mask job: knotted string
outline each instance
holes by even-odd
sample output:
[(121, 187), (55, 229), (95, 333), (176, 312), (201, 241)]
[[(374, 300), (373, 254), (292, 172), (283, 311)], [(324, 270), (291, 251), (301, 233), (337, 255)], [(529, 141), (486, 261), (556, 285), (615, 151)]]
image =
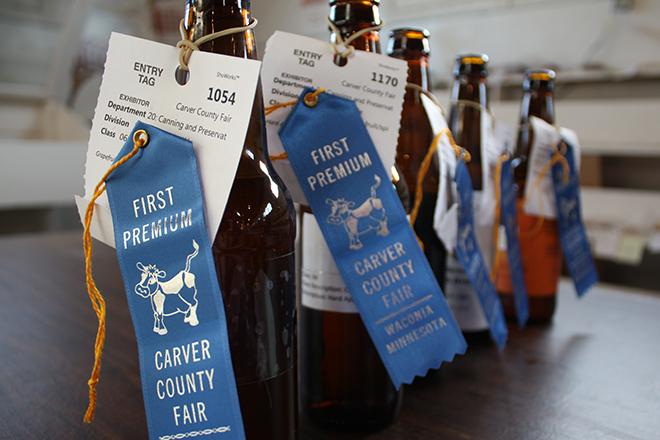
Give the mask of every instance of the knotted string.
[(450, 130), (446, 128), (440, 131), (434, 138), (420, 166), (420, 168), (416, 177), (415, 200), (410, 216), (410, 223), (414, 225), (422, 202), (423, 190), (422, 184), (430, 167), (433, 157), (438, 147), (440, 139), (443, 134), (446, 135), (452, 147), (453, 147), (457, 157), (462, 157), (466, 163), (471, 161), (471, 156), (469, 152), (456, 144)]
[(100, 369), (101, 365), (101, 357), (104, 344), (105, 334), (105, 324), (106, 308), (104, 300), (93, 280), (91, 266), (92, 244), (90, 228), (96, 201), (106, 189), (105, 182), (110, 174), (117, 168), (123, 164), (135, 155), (139, 149), (147, 144), (149, 139), (147, 132), (143, 130), (137, 130), (133, 136), (134, 144), (133, 150), (127, 155), (112, 165), (95, 188), (93, 195), (87, 207), (85, 216), (83, 242), (85, 255), (86, 279), (88, 291), (93, 306), (98, 318), (99, 325), (96, 337), (95, 348), (95, 361), (91, 377), (88, 382), (89, 388), (89, 405), (83, 420), (89, 424), (93, 420), (95, 411), (97, 397), (96, 386), (99, 380)]
[(331, 43), (337, 55), (344, 58), (348, 57), (353, 53), (355, 48), (349, 44), (366, 33), (378, 31), (383, 27), (383, 22), (379, 25), (362, 29), (354, 33), (345, 40), (342, 40), (341, 33), (329, 16), (328, 18), (329, 25), (336, 38), (335, 42)]
[(176, 44), (176, 47), (181, 49), (179, 56), (179, 62), (182, 69), (189, 72), (188, 63), (193, 51), (200, 50), (200, 46), (207, 42), (217, 38), (247, 31), (253, 29), (257, 26), (258, 22), (257, 18), (252, 18), (249, 24), (245, 26), (230, 28), (200, 37), (193, 42), (187, 38), (187, 34), (184, 23), (184, 20), (181, 20), (179, 28), (182, 39)]

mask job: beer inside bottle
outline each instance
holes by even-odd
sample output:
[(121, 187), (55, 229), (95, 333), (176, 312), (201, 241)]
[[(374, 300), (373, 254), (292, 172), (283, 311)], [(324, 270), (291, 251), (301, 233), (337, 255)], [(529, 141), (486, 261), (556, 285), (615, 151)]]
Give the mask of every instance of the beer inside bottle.
[[(482, 147), (481, 112), (488, 109), (487, 92), (487, 54), (467, 53), (457, 55), (453, 71), (454, 79), (452, 87), (450, 112), (448, 118), (448, 125), (456, 144), (466, 149), (471, 154), (471, 159), (467, 164), (474, 192), (475, 217), (478, 213), (477, 209), (484, 195), (484, 173), (482, 167)], [(447, 257), (444, 292), (449, 305), (461, 329), (470, 342), (489, 338), (489, 326), (476, 293), (462, 265), (451, 253)], [(492, 225), (483, 226), (475, 222), (475, 231), (486, 265), (492, 268), (493, 248), (493, 240)]]
[[(518, 218), (520, 243), (523, 268), (529, 299), (529, 323), (548, 321), (553, 317), (556, 304), (556, 293), (561, 270), (562, 258), (556, 220), (536, 217), (524, 213), (522, 205), (528, 169), (528, 160), (531, 154), (534, 140), (534, 135), (530, 122), (530, 117), (535, 116), (551, 124), (554, 124), (554, 88), (555, 72), (547, 69), (533, 69), (525, 72), (523, 87), (524, 92), (522, 100), (519, 134), (513, 160), (514, 180), (518, 188)], [(506, 317), (513, 320), (516, 316), (510, 270), (506, 253), (501, 251), (498, 255), (499, 261), (497, 283), (497, 290), (500, 296)]]
[[(262, 95), (259, 83), (241, 157), (225, 211), (212, 247), (215, 264), (223, 297), (232, 361), (247, 440), (297, 440), (298, 421), (297, 412), (297, 363), (294, 242), (295, 238), (295, 213), (288, 192), (272, 167), (267, 154)], [(191, 40), (226, 29), (245, 26), (251, 21), (249, 0), (220, 1), (186, 0), (185, 25)], [(200, 50), (257, 60), (255, 40), (252, 30), (214, 39), (202, 45)]]
[[(421, 91), (407, 87), (404, 99), (396, 155), (396, 162), (403, 174), (410, 193), (410, 206), (414, 205), (417, 186), (417, 180), (421, 165), (434, 138), (432, 127), (421, 99)], [(422, 182), (422, 199), (414, 227), (415, 232), (424, 245), (424, 251), (439, 285), (444, 289), (444, 281), (446, 250), (434, 230), (433, 223), (439, 183), (439, 169), (438, 156), (434, 155)], [(429, 30), (418, 28), (401, 28), (390, 31), (387, 52), (389, 56), (405, 60), (408, 64), (408, 83), (416, 85), (430, 92), (430, 77), (427, 60), (430, 55)]]
[[(396, 390), (341, 277), (314, 217), (308, 207), (302, 207), (302, 259), (301, 354), (301, 407), (307, 417), (317, 424), (331, 429), (351, 431), (363, 431), (381, 429), (394, 421), (400, 409), (403, 387)], [(380, 24), (377, 0), (371, 1), (330, 1), (330, 18), (338, 28), (344, 40), (360, 29)], [(357, 49), (380, 53), (379, 33), (373, 30), (350, 43)], [(318, 301), (318, 292), (323, 292), (328, 300)], [(337, 64), (345, 64), (347, 59), (335, 58)]]

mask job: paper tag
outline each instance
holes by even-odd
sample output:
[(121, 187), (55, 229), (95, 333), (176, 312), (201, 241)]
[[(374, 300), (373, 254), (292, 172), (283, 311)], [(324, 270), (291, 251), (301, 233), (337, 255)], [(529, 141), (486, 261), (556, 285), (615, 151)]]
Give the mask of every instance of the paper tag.
[[(243, 426), (229, 347), (225, 314), (205, 222), (202, 194), (193, 147), (189, 141), (138, 121), (135, 128), (148, 132), (149, 142), (124, 164), (115, 169), (106, 182), (109, 203), (112, 211), (116, 248), (138, 344), (143, 394), (150, 439), (185, 438), (203, 435), (207, 438), (244, 439)], [(129, 130), (129, 140), (117, 154), (118, 160), (133, 150), (134, 141)]]
[[(330, 43), (303, 36), (277, 31), (269, 39), (266, 45), (261, 76), (264, 93), (264, 102), (267, 107), (296, 100), (305, 87), (322, 88), (328, 93), (347, 98), (356, 102), (363, 120), (383, 162), (388, 168), (394, 164), (402, 108), (408, 73), (408, 67), (406, 61), (368, 52), (355, 50), (344, 67), (337, 66), (333, 61), (335, 50)], [(269, 154), (275, 156), (285, 152), (278, 134), (278, 130), (291, 110), (290, 106), (277, 109), (266, 117)], [(308, 204), (288, 160), (273, 161), (274, 168), (283, 179), (295, 202)]]
[(314, 214), (304, 213), (302, 217), (302, 242), (301, 287), (301, 302), (303, 306), (318, 310), (342, 313), (358, 313), (358, 310), (329, 249)]
[(578, 296), (583, 296), (598, 280), (598, 276), (592, 256), (590, 246), (582, 219), (580, 197), (579, 178), (572, 146), (568, 141), (564, 140), (567, 151), (564, 157), (568, 163), (569, 169), (569, 176), (565, 181), (565, 171), (562, 163), (555, 163), (552, 167), (552, 180), (555, 194), (558, 228), (566, 263), (575, 285)]
[[(458, 211), (458, 194), (454, 180), (456, 164), (456, 153), (447, 135), (442, 135), (439, 140), (437, 150), (439, 169), (439, 186), (434, 215), (434, 230), (443, 243), (446, 249), (455, 249), (456, 235), (458, 227), (457, 215)], [(422, 101), (430, 122), (435, 137), (444, 130), (448, 130), (448, 126), (444, 115), (439, 107), (429, 98), (425, 94), (420, 94)]]
[[(189, 81), (183, 87), (175, 79), (175, 72), (179, 65), (179, 48), (116, 33), (112, 33), (110, 40), (102, 83), (90, 134), (85, 177), (85, 199), (90, 200), (95, 187), (115, 159), (137, 121), (141, 121), (176, 134), (192, 141), (198, 161), (206, 208), (208, 235), (213, 239), (221, 220), (239, 161), (252, 109), (261, 62), (257, 61), (196, 51), (189, 62), (190, 74)], [(109, 215), (107, 199), (104, 195), (98, 199), (92, 236), (112, 246), (112, 220)], [(83, 219), (87, 201), (78, 197), (77, 203)]]
[[(353, 101), (321, 92), (316, 105), (309, 107), (299, 99), (280, 130), (280, 136), (289, 158), (344, 280), (350, 291), (364, 323), (396, 388), (403, 383), (411, 383), (416, 375), (424, 376), (430, 368), (438, 368), (442, 361), (450, 361), (458, 353), (464, 353), (467, 345), (445, 301), (434, 275), (416, 238), (387, 172), (359, 115), (359, 110)], [(305, 88), (304, 94), (313, 90)]]
[(474, 219), (474, 213), (472, 197), (473, 191), (470, 176), (464, 161), (459, 159), (456, 171), (456, 181), (458, 186), (460, 199), (458, 239), (456, 249), (456, 256), (468, 276), (480, 303), (492, 336), (498, 346), (502, 349), (506, 342), (508, 331), (506, 325), (502, 306), (494, 286), (490, 279), (490, 272), (477, 239), (477, 229)]
[(500, 183), (500, 202), (501, 224), (505, 227), (506, 245), (506, 252), (508, 260), (508, 265), (513, 287), (513, 294), (518, 322), (520, 327), (524, 327), (529, 316), (529, 302), (527, 289), (522, 262), (522, 257), (519, 239), (518, 217), (517, 212), (517, 188), (514, 183), (513, 169), (512, 164), (512, 155), (509, 160), (503, 161), (501, 166)]
[(580, 163), (580, 153), (579, 144), (576, 133), (571, 130), (563, 128), (558, 129), (538, 117), (531, 117), (530, 121), (534, 135), (534, 139), (530, 155), (527, 159), (528, 163), (527, 175), (524, 192), (527, 201), (523, 209), (526, 214), (533, 216), (553, 219), (557, 218), (556, 204), (551, 173), (548, 171), (541, 180), (540, 185), (533, 187), (534, 183), (555, 152), (560, 138), (565, 137), (573, 146), (573, 158), (579, 171)]

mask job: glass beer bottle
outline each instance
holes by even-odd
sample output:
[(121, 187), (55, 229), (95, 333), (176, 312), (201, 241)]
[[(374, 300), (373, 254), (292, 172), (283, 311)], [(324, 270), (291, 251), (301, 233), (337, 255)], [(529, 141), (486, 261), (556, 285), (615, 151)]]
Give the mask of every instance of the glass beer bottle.
[[(467, 164), (474, 191), (474, 206), (478, 206), (483, 193), (484, 186), (482, 164), (482, 145), (481, 111), (488, 109), (487, 94), (487, 67), (488, 57), (484, 54), (467, 53), (458, 55), (455, 60), (450, 112), (448, 118), (448, 125), (456, 144), (466, 149), (471, 154), (471, 159)], [(453, 255), (448, 254), (446, 263), (445, 290), (446, 299), (463, 333), (472, 340), (487, 337), (489, 326), (476, 293), (460, 262)], [(486, 251), (484, 244), (488, 244), (488, 233), (492, 243), (492, 227), (489, 232), (478, 226), (475, 231), (482, 251)], [(488, 265), (487, 254), (483, 255)]]
[[(397, 391), (368, 333), (333, 260), (313, 215), (303, 207), (302, 240), (301, 373), (301, 406), (307, 417), (316, 423), (327, 428), (343, 430), (376, 430), (393, 422), (400, 409), (403, 386)], [(359, 29), (379, 25), (378, 0), (368, 1), (330, 1), (330, 18), (338, 28), (344, 40)], [(357, 49), (380, 53), (379, 33), (373, 30), (350, 43)], [(344, 301), (310, 302), (312, 283), (324, 291), (343, 295)], [(345, 64), (346, 59), (335, 62)]]
[[(410, 193), (410, 206), (414, 205), (418, 176), (421, 164), (427, 153), (434, 137), (432, 128), (421, 98), (421, 91), (407, 87), (403, 104), (396, 156), (396, 162), (403, 174)], [(439, 169), (438, 156), (434, 155), (422, 184), (422, 198), (414, 229), (424, 246), (424, 253), (440, 286), (444, 288), (444, 281), (446, 250), (434, 230), (433, 223), (439, 183)], [(426, 91), (430, 91), (430, 77), (428, 67), (428, 58), (430, 54), (429, 34), (428, 30), (419, 28), (401, 28), (390, 31), (387, 52), (389, 56), (406, 60), (408, 64), (408, 83), (417, 85)]]
[[(297, 359), (295, 291), (295, 212), (288, 192), (272, 167), (267, 153), (262, 94), (258, 84), (246, 137), (236, 175), (212, 249), (224, 302), (230, 349), (247, 440), (295, 440), (298, 434), (297, 395)], [(245, 26), (251, 21), (250, 0), (186, 0), (185, 26), (190, 40), (226, 29)], [(251, 29), (231, 35), (216, 38), (201, 46), (201, 50), (250, 59), (257, 59), (255, 38)]]
[[(562, 257), (556, 219), (543, 219), (523, 213), (524, 190), (527, 178), (528, 160), (531, 154), (534, 136), (530, 121), (530, 117), (537, 117), (551, 124), (554, 124), (554, 88), (555, 72), (547, 69), (533, 69), (525, 72), (523, 87), (524, 92), (522, 100), (519, 134), (513, 160), (514, 180), (518, 188), (518, 209), (517, 213), (520, 235), (520, 244), (523, 268), (529, 299), (529, 323), (549, 321), (554, 313), (556, 302), (556, 292), (561, 271)], [(505, 315), (509, 319), (515, 319), (516, 314), (510, 270), (506, 254), (500, 253), (497, 288), (501, 299)]]

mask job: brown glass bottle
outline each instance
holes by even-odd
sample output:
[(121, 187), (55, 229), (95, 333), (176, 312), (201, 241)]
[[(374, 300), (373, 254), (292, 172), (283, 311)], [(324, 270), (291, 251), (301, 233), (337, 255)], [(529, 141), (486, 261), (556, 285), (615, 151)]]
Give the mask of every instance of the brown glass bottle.
[[(262, 94), (259, 83), (240, 161), (224, 214), (212, 247), (226, 314), (230, 348), (245, 431), (247, 440), (296, 440), (298, 427), (297, 404), (297, 362), (294, 241), (295, 237), (295, 212), (287, 190), (273, 169), (267, 154)], [(191, 40), (225, 29), (246, 26), (251, 20), (249, 0), (187, 0), (185, 22)], [(205, 51), (257, 60), (255, 39), (252, 30), (213, 39), (200, 48)]]
[[(475, 200), (483, 196), (482, 149), (481, 111), (488, 108), (487, 93), (487, 67), (488, 57), (483, 54), (466, 53), (458, 55), (455, 60), (450, 112), (448, 118), (448, 125), (456, 144), (466, 149), (471, 154), (471, 159), (467, 164), (473, 187)], [(455, 257), (449, 254), (447, 259), (444, 291), (449, 305), (461, 329), (470, 342), (479, 339), (488, 337), (488, 324), (476, 293), (460, 263)], [(476, 228), (477, 237), (484, 252), (483, 242), (488, 242), (487, 231)]]
[[(396, 390), (358, 313), (354, 310), (349, 313), (329, 310), (326, 306), (312, 308), (303, 302), (301, 309), (301, 405), (307, 417), (319, 425), (332, 429), (356, 431), (361, 430), (375, 430), (386, 426), (394, 421), (400, 409), (403, 388)], [(360, 29), (380, 24), (377, 1), (330, 1), (330, 18), (338, 28), (344, 40)], [(379, 33), (374, 30), (351, 42), (356, 49), (380, 53)], [(316, 265), (311, 271), (310, 252), (305, 253), (304, 249), (315, 249), (313, 244), (303, 242), (302, 261), (303, 274), (314, 271), (314, 275), (324, 276)], [(313, 215), (303, 213), (302, 236), (308, 236), (310, 222), (315, 222)], [(342, 290), (343, 281), (339, 280), (329, 287)], [(333, 263), (321, 262), (326, 271), (332, 271)], [(303, 282), (302, 289), (306, 288)]]
[[(404, 177), (410, 193), (410, 206), (414, 205), (417, 185), (417, 180), (421, 164), (427, 153), (434, 137), (430, 121), (421, 99), (421, 91), (408, 87), (404, 97), (396, 156), (396, 162)], [(434, 230), (433, 223), (439, 183), (439, 169), (438, 156), (434, 154), (429, 168), (422, 182), (422, 199), (414, 227), (415, 232), (423, 244), (426, 257), (440, 286), (444, 288), (444, 281), (446, 250)], [(387, 52), (389, 56), (406, 60), (408, 64), (408, 83), (416, 85), (426, 91), (430, 91), (430, 76), (428, 66), (428, 58), (430, 54), (429, 33), (427, 29), (413, 28), (401, 28), (390, 31)]]
[[(514, 180), (518, 188), (518, 221), (520, 233), (520, 244), (523, 267), (529, 298), (529, 323), (546, 322), (552, 318), (556, 304), (556, 293), (561, 270), (562, 258), (556, 219), (543, 219), (539, 230), (539, 217), (524, 214), (522, 204), (527, 176), (528, 160), (532, 152), (534, 136), (530, 121), (530, 117), (537, 117), (551, 124), (554, 124), (554, 88), (555, 72), (547, 69), (533, 69), (525, 72), (523, 87), (524, 92), (522, 100), (519, 133), (513, 161)], [(515, 319), (516, 315), (510, 271), (506, 254), (502, 252), (498, 256), (499, 260), (497, 284), (497, 289), (501, 299), (505, 315), (509, 319)]]

